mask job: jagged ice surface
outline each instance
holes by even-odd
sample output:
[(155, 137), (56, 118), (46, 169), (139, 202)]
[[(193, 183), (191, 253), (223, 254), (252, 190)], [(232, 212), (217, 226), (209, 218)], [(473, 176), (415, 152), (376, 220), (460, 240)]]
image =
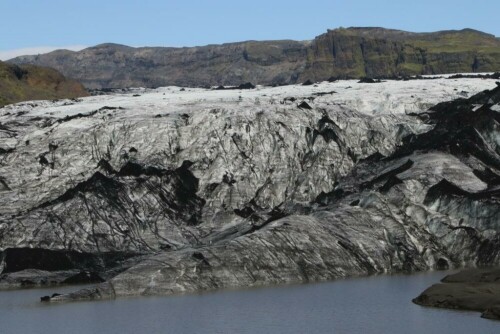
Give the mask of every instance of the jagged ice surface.
[(170, 87), (155, 89), (136, 89), (128, 93), (89, 97), (78, 100), (38, 101), (8, 106), (0, 110), (0, 248), (40, 248), (98, 253), (114, 251), (146, 255), (139, 262), (81, 298), (95, 298), (134, 294), (162, 294), (218, 288), (319, 280), (381, 272), (407, 271), (485, 263), (499, 263), (498, 208), (494, 195), (498, 173), (498, 124), (494, 116), (499, 108), (494, 93), (468, 102), (472, 107), (462, 113), (477, 113), (477, 124), (469, 120), (460, 126), (472, 130), (465, 135), (454, 131), (453, 125), (441, 126), (447, 114), (427, 110), (441, 102), (468, 97), (496, 86), (494, 80), (444, 79), (397, 81), (369, 84), (345, 81), (307, 86), (259, 87), (254, 90), (213, 90)]

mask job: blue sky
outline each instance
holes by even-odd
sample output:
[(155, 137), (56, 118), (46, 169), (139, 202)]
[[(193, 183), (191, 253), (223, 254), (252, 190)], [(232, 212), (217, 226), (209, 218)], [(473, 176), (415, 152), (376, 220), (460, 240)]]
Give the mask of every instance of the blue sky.
[(500, 36), (500, 25), (497, 17), (500, 12), (500, 0), (415, 0), (411, 1), (380, 0), (376, 1), (360, 0), (311, 0), (307, 1), (259, 0), (232, 1), (224, 0), (109, 0), (0, 0), (0, 28), (2, 32), (0, 39), (0, 60), (16, 50), (27, 48), (32, 53), (43, 52), (55, 47), (70, 47), (75, 49), (107, 42), (111, 42), (135, 46), (193, 46), (246, 40), (285, 39), (309, 40), (331, 28), (355, 26), (379, 26), (421, 32), (451, 29), (473, 28)]

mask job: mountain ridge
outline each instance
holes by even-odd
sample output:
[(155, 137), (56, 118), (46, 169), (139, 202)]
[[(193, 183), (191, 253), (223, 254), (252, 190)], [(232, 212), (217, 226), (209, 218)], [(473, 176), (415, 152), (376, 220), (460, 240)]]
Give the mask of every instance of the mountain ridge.
[(280, 40), (270, 41), (246, 41), (188, 47), (134, 47), (111, 43), (103, 43), (77, 52), (60, 50), (46, 54), (31, 56), (21, 56), (8, 61), (17, 64), (31, 64), (52, 67), (69, 77), (79, 80), (88, 88), (156, 87), (173, 85), (185, 86), (237, 85), (249, 81), (255, 84), (276, 85), (300, 83), (308, 80), (319, 81), (331, 78), (387, 77), (464, 72), (492, 72), (500, 70), (500, 39), (490, 34), (470, 29), (417, 33), (377, 27), (352, 27), (329, 30), (309, 41)]

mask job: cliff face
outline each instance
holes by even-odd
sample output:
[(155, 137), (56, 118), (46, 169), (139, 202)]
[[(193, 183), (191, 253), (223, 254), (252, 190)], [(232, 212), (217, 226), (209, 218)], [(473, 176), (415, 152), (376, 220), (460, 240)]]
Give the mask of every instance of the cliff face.
[(43, 64), (59, 70), (72, 78), (77, 78), (88, 88), (156, 87), (170, 85), (187, 86), (228, 85), (245, 82), (280, 83), (290, 83), (304, 66), (306, 50), (304, 43), (292, 41), (274, 41), (272, 42), (249, 42), (188, 48), (134, 48), (113, 44), (105, 44), (83, 50), (79, 52), (59, 51), (43, 55), (16, 58), (12, 62), (17, 63)]
[(45, 99), (72, 98), (88, 96), (87, 92), (81, 84), (74, 80), (67, 79), (57, 71), (52, 69), (30, 65), (26, 65), (18, 66), (0, 62), (0, 107), (7, 104), (30, 100)]
[(308, 51), (308, 62), (305, 70), (299, 77), (317, 80), (326, 80), (331, 76), (364, 77), (386, 77), (425, 74), (431, 74), (496, 71), (500, 66), (500, 44), (494, 36), (468, 29), (460, 31), (446, 31), (435, 33), (409, 33), (400, 31), (375, 28), (352, 28), (331, 30), (315, 39)]
[[(69, 298), (96, 298), (143, 294), (165, 294), (198, 290), (320, 280), (359, 275), (500, 263), (498, 186), (500, 177), (498, 130), (500, 94), (494, 80), (464, 79), (435, 79), (364, 84), (350, 81), (246, 90), (220, 90), (165, 88), (154, 90), (138, 89), (126, 94), (95, 96), (76, 101), (47, 101), (7, 106), (0, 110), (0, 258), (1, 281), (12, 282), (31, 273), (24, 270), (58, 271), (61, 282), (78, 270), (95, 270), (108, 283)], [(28, 253), (20, 248), (33, 248), (32, 258), (47, 258), (48, 251), (58, 251), (59, 263), (50, 262), (50, 267), (28, 262), (11, 270), (17, 255)]]
[(402, 75), (500, 71), (500, 41), (493, 36), (472, 30), (448, 31), (433, 33), (414, 33), (378, 28), (350, 28), (331, 30), (309, 42), (283, 41), (247, 42), (188, 48), (134, 48), (113, 44), (104, 44), (77, 52), (57, 51), (48, 54), (14, 58), (11, 62), (18, 64), (33, 64), (47, 66), (57, 69), (67, 76), (80, 80), (87, 88), (155, 87), (172, 85), (187, 86), (225, 85), (238, 85), (244, 82), (267, 85), (296, 83), (308, 80), (326, 80), (332, 76), (357, 78), (366, 76), (375, 77), (387, 77)]

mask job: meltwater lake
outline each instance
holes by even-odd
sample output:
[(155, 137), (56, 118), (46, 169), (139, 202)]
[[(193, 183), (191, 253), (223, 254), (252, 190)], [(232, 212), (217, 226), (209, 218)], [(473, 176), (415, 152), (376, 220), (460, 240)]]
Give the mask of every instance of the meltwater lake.
[(0, 291), (0, 333), (70, 333), (74, 334), (87, 333), (232, 333), (286, 334), (295, 333), (456, 333), (500, 333), (500, 322), (480, 319), (480, 313), (424, 308), (413, 304), (411, 300), (431, 284), (437, 283), (447, 272), (432, 272), (411, 275), (377, 276), (365, 278), (357, 278), (321, 283), (241, 290), (221, 291), (207, 293), (161, 297), (140, 297), (97, 302), (81, 302), (58, 304), (41, 304), (39, 297), (57, 292), (72, 291), (79, 287)]

